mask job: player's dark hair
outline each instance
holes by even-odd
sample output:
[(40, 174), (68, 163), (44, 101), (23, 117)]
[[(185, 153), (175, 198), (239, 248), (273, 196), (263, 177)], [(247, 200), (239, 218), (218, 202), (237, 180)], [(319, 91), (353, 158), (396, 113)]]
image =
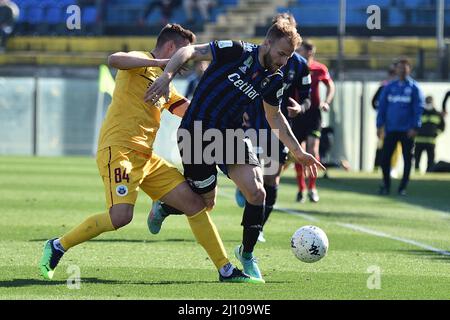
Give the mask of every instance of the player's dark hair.
[(169, 41), (173, 41), (178, 45), (176, 46), (181, 46), (184, 40), (188, 40), (191, 44), (195, 42), (196, 38), (195, 34), (191, 31), (187, 29), (184, 29), (181, 25), (177, 24), (167, 24), (160, 32), (158, 36), (156, 44), (156, 48), (159, 48)]
[(412, 66), (411, 63), (410, 59), (407, 57), (400, 57), (395, 61), (395, 65), (402, 64), (408, 65), (410, 67)]
[(285, 20), (281, 18), (281, 20), (274, 23), (269, 29), (266, 35), (266, 39), (274, 41), (284, 38), (288, 39), (294, 48), (297, 48), (302, 41), (301, 37), (297, 31), (296, 26)]
[(297, 25), (296, 21), (293, 15), (289, 13), (279, 13), (281, 14), (277, 14), (272, 20), (272, 25), (278, 22), (286, 21), (295, 26)]

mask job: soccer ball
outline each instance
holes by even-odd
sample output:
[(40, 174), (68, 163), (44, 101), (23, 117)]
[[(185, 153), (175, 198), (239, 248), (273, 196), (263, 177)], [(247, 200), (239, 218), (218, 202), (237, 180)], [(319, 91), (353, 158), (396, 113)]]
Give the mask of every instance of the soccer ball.
[(305, 226), (298, 229), (293, 235), (291, 239), (291, 247), (294, 254), (297, 258), (303, 262), (309, 263), (316, 262), (323, 258), (326, 254), (328, 249), (328, 239), (324, 231), (319, 228), (315, 226)]

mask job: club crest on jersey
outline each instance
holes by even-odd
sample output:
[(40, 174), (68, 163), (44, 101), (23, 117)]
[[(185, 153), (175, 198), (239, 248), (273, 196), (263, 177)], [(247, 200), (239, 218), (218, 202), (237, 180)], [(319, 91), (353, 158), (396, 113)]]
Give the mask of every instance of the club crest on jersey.
[(411, 87), (406, 87), (404, 90), (404, 94), (406, 95), (410, 95), (412, 92), (412, 91)]
[(288, 75), (288, 80), (291, 81), (294, 79), (295, 75), (295, 71), (293, 70), (289, 70)]
[(233, 42), (230, 40), (222, 40), (217, 42), (218, 46), (220, 49), (224, 48), (231, 47), (233, 46)]
[(253, 60), (252, 56), (249, 56), (244, 62), (242, 66), (238, 68), (241, 69), (239, 70), (245, 74), (246, 73), (248, 68), (250, 68), (253, 62)]
[(116, 193), (117, 195), (122, 197), (127, 195), (128, 193), (128, 188), (124, 185), (118, 185), (116, 188)]
[(258, 47), (254, 44), (246, 42), (243, 42), (243, 49), (248, 52), (252, 52), (254, 48)]
[(266, 77), (268, 78), (263, 79), (261, 83), (261, 88), (263, 89), (269, 84), (270, 80), (270, 78)]
[(284, 91), (284, 87), (283, 87), (279, 89), (276, 94), (277, 99), (281, 99), (281, 98), (283, 95)]

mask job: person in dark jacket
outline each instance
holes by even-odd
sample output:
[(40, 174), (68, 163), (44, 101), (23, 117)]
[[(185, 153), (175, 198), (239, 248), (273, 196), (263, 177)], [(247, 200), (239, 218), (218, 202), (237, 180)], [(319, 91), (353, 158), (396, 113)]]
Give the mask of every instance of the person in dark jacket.
[(435, 154), (436, 138), (439, 134), (443, 132), (445, 128), (445, 123), (442, 114), (437, 111), (434, 106), (433, 99), (431, 96), (427, 96), (425, 102), (425, 109), (421, 118), (422, 126), (419, 130), (416, 138), (415, 155), (415, 169), (419, 171), (420, 165), (420, 159), (423, 151), (427, 152), (428, 161), (427, 168), (427, 172), (430, 172), (432, 167), (434, 166)]
[(0, 0), (0, 51), (3, 51), (6, 46), (6, 41), (9, 36), (13, 33), (14, 27), (19, 15), (19, 9), (17, 5), (13, 1), (7, 0)]
[(383, 183), (379, 191), (379, 195), (386, 195), (390, 193), (391, 181), (390, 177), (391, 163), (391, 157), (398, 141), (402, 143), (402, 149), (404, 164), (404, 169), (403, 176), (398, 191), (399, 195), (406, 195), (406, 190), (409, 180), (412, 162), (414, 143), (414, 139), (421, 125), (421, 116), (423, 112), (424, 104), (424, 99), (423, 94), (416, 81), (410, 77), (411, 69), (411, 64), (407, 58), (400, 58), (396, 64), (396, 71), (398, 79), (391, 82), (385, 86), (380, 95), (377, 118), (377, 133), (378, 137), (384, 136), (382, 163), (383, 175)]
[(447, 115), (447, 111), (446, 106), (447, 102), (450, 97), (450, 91), (448, 91), (445, 96), (442, 104), (442, 111), (441, 115), (445, 117)]

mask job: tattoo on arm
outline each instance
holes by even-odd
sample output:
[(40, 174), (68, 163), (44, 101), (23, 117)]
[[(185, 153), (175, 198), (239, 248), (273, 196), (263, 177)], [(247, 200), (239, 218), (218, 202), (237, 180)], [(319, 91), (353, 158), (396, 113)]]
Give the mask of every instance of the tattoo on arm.
[(209, 44), (203, 44), (201, 45), (196, 45), (194, 48), (194, 61), (206, 60), (207, 61), (212, 60), (212, 53)]
[(195, 49), (196, 53), (201, 54), (199, 55), (204, 55), (208, 54), (209, 48), (205, 47), (198, 47), (196, 48)]

